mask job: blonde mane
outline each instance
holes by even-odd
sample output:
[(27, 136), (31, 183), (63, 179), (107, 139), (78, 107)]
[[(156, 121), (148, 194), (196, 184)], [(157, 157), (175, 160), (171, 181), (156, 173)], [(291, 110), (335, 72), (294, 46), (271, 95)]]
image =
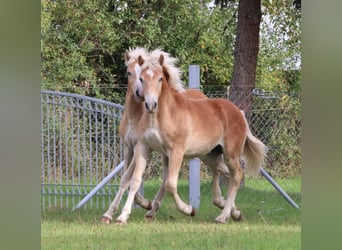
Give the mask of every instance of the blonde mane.
[[(184, 86), (181, 77), (181, 70), (175, 66), (177, 59), (173, 57), (168, 53), (158, 48), (154, 50), (149, 52), (145, 49), (141, 47), (134, 48), (130, 48), (126, 51), (125, 58), (125, 65), (128, 66), (132, 64), (137, 62), (140, 55), (144, 59), (144, 63), (141, 66), (142, 69), (148, 67), (153, 70), (166, 70), (169, 76), (168, 82), (170, 86), (179, 92), (185, 92)], [(160, 65), (159, 59), (162, 54), (164, 58), (163, 65)]]
[[(182, 80), (181, 79), (181, 70), (175, 66), (177, 59), (173, 57), (168, 53), (161, 50), (161, 49), (157, 48), (149, 53), (148, 67), (153, 70), (153, 69), (160, 70), (166, 70), (169, 76), (169, 78), (168, 82), (170, 86), (179, 92), (185, 92), (185, 91)], [(159, 59), (162, 54), (164, 57), (163, 65), (161, 65), (160, 66)]]
[(130, 50), (126, 51), (125, 58), (125, 65), (128, 66), (133, 63), (137, 62), (139, 56), (142, 56), (143, 59), (148, 58), (148, 51), (145, 49), (141, 47), (137, 47), (135, 48), (130, 48), (128, 49)]

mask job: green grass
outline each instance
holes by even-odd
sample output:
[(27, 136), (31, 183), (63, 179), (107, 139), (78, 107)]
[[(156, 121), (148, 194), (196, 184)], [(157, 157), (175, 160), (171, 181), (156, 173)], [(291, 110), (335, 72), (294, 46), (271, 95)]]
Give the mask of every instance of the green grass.
[[(60, 209), (42, 210), (41, 217), (41, 249), (48, 249), (187, 249), (285, 249), (301, 249), (301, 241), (300, 211), (292, 207), (269, 185), (254, 184), (252, 179), (246, 186), (239, 191), (236, 203), (238, 207), (243, 212), (244, 222), (235, 222), (231, 220), (226, 224), (221, 225), (214, 222), (215, 218), (221, 211), (211, 204), (211, 192), (206, 192), (201, 198), (201, 206), (194, 217), (186, 216), (177, 211), (171, 198), (166, 196), (154, 222), (144, 222), (144, 209), (133, 209), (127, 225), (123, 226), (118, 226), (114, 224), (106, 225), (101, 224), (100, 220), (103, 210), (89, 209), (82, 209), (73, 212), (69, 209)], [(296, 197), (296, 201), (300, 204), (300, 179), (293, 179), (288, 189), (289, 194)], [(155, 182), (145, 184), (145, 191), (154, 194), (159, 184)], [(187, 196), (187, 183), (180, 181), (178, 188), (179, 192), (183, 198)], [(203, 188), (209, 187), (204, 182)]]

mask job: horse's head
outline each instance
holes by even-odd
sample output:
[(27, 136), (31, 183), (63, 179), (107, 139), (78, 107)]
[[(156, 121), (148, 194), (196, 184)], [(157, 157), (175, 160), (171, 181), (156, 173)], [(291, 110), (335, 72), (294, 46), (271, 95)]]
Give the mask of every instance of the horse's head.
[(144, 58), (147, 58), (147, 53), (145, 49), (141, 48), (137, 48), (133, 50), (131, 49), (127, 51), (126, 51), (124, 59), (125, 59), (125, 63), (127, 67), (127, 71), (126, 69), (128, 80), (128, 88), (132, 91), (135, 98), (137, 102), (142, 102), (144, 101), (144, 97), (142, 92), (142, 88), (140, 80), (140, 75), (145, 61)]
[(145, 102), (145, 106), (148, 112), (153, 113), (157, 111), (158, 107), (158, 101), (159, 97), (161, 94), (163, 81), (168, 81), (168, 76), (165, 71), (164, 73), (163, 67), (164, 57), (161, 53), (159, 60), (159, 66), (155, 65), (150, 65), (141, 72), (140, 79), (142, 86)]

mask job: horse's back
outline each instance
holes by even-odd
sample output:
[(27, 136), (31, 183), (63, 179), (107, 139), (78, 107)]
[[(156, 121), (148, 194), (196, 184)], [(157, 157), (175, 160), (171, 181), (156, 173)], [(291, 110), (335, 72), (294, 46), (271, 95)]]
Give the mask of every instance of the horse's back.
[(191, 99), (207, 99), (207, 96), (205, 95), (200, 91), (196, 89), (186, 89), (186, 91), (184, 93), (185, 97)]
[(196, 114), (201, 117), (205, 117), (206, 120), (211, 119), (218, 119), (222, 120), (230, 119), (228, 120), (237, 119), (240, 121), (243, 121), (242, 113), (241, 113), (240, 109), (236, 107), (233, 103), (228, 100), (220, 98), (215, 99), (191, 99), (187, 100), (189, 108), (189, 112)]
[(223, 141), (228, 138), (234, 141), (244, 141), (246, 134), (247, 130), (247, 126), (242, 113), (233, 103), (225, 99), (208, 99), (206, 100), (188, 100), (189, 108), (189, 112), (188, 110), (191, 122), (187, 123), (192, 125), (194, 129), (199, 130), (196, 132), (202, 136), (205, 132), (208, 136), (208, 138), (216, 138)]

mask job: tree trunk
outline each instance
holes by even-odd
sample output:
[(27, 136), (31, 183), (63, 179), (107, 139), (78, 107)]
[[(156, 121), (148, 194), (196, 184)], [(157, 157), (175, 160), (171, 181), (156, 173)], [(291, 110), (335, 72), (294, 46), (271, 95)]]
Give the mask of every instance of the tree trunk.
[(261, 0), (239, 0), (238, 13), (237, 33), (234, 54), (234, 65), (231, 85), (229, 91), (229, 99), (242, 110), (243, 109), (248, 119), (251, 110), (252, 96), (252, 91), (255, 86), (256, 70), (259, 47), (259, 35), (261, 16)]

